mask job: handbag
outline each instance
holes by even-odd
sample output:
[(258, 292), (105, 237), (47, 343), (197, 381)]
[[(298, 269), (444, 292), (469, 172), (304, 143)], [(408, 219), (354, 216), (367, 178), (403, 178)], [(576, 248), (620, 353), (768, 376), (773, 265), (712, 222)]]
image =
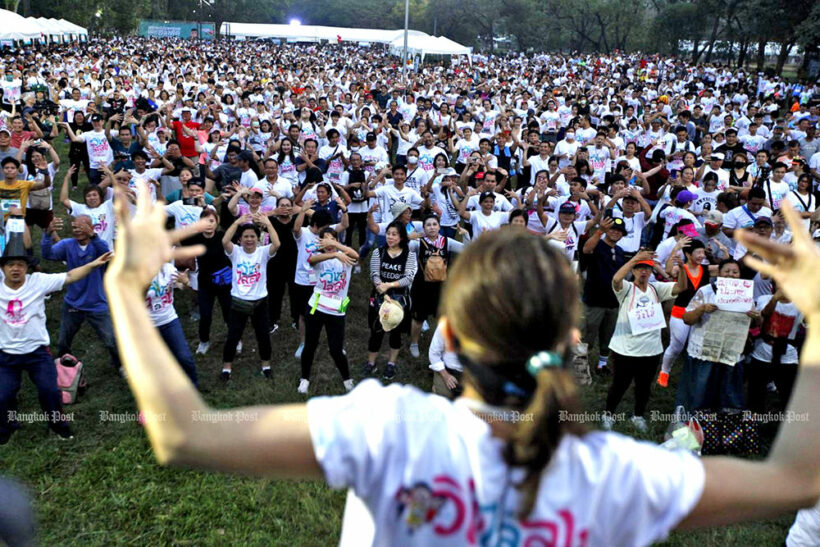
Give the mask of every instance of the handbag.
[(760, 450), (759, 426), (748, 412), (715, 412), (713, 413), (704, 413), (697, 415), (704, 433), (702, 455), (742, 455), (746, 456), (758, 454)]
[(227, 266), (211, 274), (211, 281), (214, 285), (219, 286), (226, 286), (232, 284), (232, 267)]
[(49, 210), (51, 205), (51, 187), (41, 189), (28, 192), (29, 202), (28, 208), (38, 210)]

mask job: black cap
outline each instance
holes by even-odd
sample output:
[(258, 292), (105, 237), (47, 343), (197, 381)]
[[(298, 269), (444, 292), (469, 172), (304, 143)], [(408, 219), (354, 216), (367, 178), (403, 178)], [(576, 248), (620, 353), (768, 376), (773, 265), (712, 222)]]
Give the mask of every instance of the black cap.
[(186, 184), (188, 185), (186, 186), (197, 186), (203, 188), (205, 187), (205, 183), (202, 179), (198, 178), (194, 178), (189, 180)]
[(366, 135), (366, 140), (376, 140), (377, 137), (375, 133), (373, 132), (368, 132)]
[(628, 233), (625, 224), (624, 220), (621, 218), (614, 218), (613, 221), (612, 225), (610, 229), (614, 229), (619, 230), (625, 235)]
[(491, 197), (494, 201), (496, 198), (495, 193), (491, 191), (485, 191), (480, 194), (478, 202), (480, 203), (484, 201), (486, 198)]
[(244, 150), (239, 153), (238, 157), (239, 159), (244, 161), (251, 162), (253, 161), (253, 153), (247, 150)]
[(92, 115), (90, 119), (92, 123), (93, 122), (102, 121), (103, 119), (101, 115), (97, 113), (93, 114)]
[(764, 225), (773, 226), (773, 222), (771, 218), (764, 216), (762, 216), (757, 218), (754, 222), (755, 227)]

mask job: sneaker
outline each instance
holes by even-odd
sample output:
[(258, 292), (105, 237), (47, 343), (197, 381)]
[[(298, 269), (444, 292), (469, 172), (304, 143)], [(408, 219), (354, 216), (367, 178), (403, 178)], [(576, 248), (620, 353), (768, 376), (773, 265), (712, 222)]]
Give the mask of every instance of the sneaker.
[(430, 330), (430, 328), (428, 322), (425, 320), (422, 325), (421, 330), (422, 332), (426, 332)]
[(416, 343), (411, 343), (409, 347), (410, 352), (411, 356), (415, 358), (419, 358), (420, 356), (419, 345)]
[(668, 373), (661, 371), (657, 379), (657, 384), (662, 387), (664, 388), (668, 387), (669, 375)]
[(261, 372), (263, 376), (267, 379), (272, 379), (272, 371), (270, 367), (265, 367), (267, 368), (263, 368)]
[(310, 382), (306, 379), (300, 379), (300, 382), (297, 390), (299, 394), (307, 395), (308, 391)]
[(236, 350), (236, 355), (241, 354), (243, 347), (242, 341), (241, 340), (237, 343)]
[(279, 327), (277, 323), (274, 323), (272, 327), (269, 332), (269, 334), (273, 334), (277, 331)]
[(632, 424), (635, 426), (638, 431), (643, 433), (647, 431), (647, 423), (645, 419), (641, 416), (633, 416), (631, 419)]
[(70, 429), (66, 427), (66, 428), (59, 431), (55, 431), (51, 430), (55, 433), (56, 438), (61, 441), (69, 441), (74, 439), (74, 435)]
[(193, 321), (200, 321), (201, 317), (199, 312), (197, 311), (192, 311), (190, 314), (190, 319)]
[(602, 425), (603, 429), (607, 431), (611, 431), (615, 422), (615, 419), (611, 416), (607, 414), (603, 416), (602, 421)]
[(210, 342), (199, 342), (196, 352), (196, 354), (201, 355), (202, 355), (206, 354), (209, 349), (210, 345)]
[(227, 383), (231, 378), (231, 371), (225, 370), (223, 370), (220, 374), (219, 380), (220, 379), (223, 383)]
[(386, 367), (384, 372), (383, 379), (388, 380), (388, 381), (394, 379), (396, 374), (396, 365), (392, 363), (388, 363)]
[(352, 379), (348, 379), (343, 381), (343, 384), (346, 392), (350, 392), (353, 388), (354, 384)]
[(366, 363), (363, 368), (363, 375), (366, 376), (371, 376), (375, 373), (376, 369), (376, 364), (374, 363)]
[(304, 343), (300, 343), (294, 355), (296, 357), (294, 358), (300, 359), (302, 355), (304, 348)]

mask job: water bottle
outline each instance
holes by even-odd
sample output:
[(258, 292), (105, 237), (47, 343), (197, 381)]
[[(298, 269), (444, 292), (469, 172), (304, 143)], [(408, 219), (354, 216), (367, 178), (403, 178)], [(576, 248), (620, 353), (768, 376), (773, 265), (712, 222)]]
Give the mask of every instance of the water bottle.
[(689, 450), (700, 457), (703, 437), (699, 438), (688, 422), (686, 410), (682, 405), (678, 405), (665, 434), (665, 441), (661, 446), (670, 450), (681, 449)]

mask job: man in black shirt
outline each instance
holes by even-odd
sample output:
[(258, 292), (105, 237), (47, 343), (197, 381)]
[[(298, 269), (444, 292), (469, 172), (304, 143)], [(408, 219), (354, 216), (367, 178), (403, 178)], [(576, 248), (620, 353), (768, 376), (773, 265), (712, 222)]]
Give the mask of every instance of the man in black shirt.
[(726, 141), (720, 146), (715, 149), (715, 152), (724, 154), (724, 165), (732, 165), (734, 161), (734, 156), (738, 154), (746, 155), (747, 152), (742, 143), (738, 142), (738, 133), (736, 129), (732, 128), (728, 128), (725, 132)]
[(612, 280), (615, 274), (626, 261), (625, 253), (616, 243), (627, 234), (626, 226), (622, 218), (604, 218), (598, 228), (584, 245), (583, 251), (587, 259), (587, 275), (583, 291), (584, 315), (583, 339), (591, 350), (597, 339), (599, 346), (599, 360), (596, 372), (600, 374), (610, 374), (607, 364), (609, 353), (609, 343), (614, 331), (619, 309), (619, 304), (612, 289)]

